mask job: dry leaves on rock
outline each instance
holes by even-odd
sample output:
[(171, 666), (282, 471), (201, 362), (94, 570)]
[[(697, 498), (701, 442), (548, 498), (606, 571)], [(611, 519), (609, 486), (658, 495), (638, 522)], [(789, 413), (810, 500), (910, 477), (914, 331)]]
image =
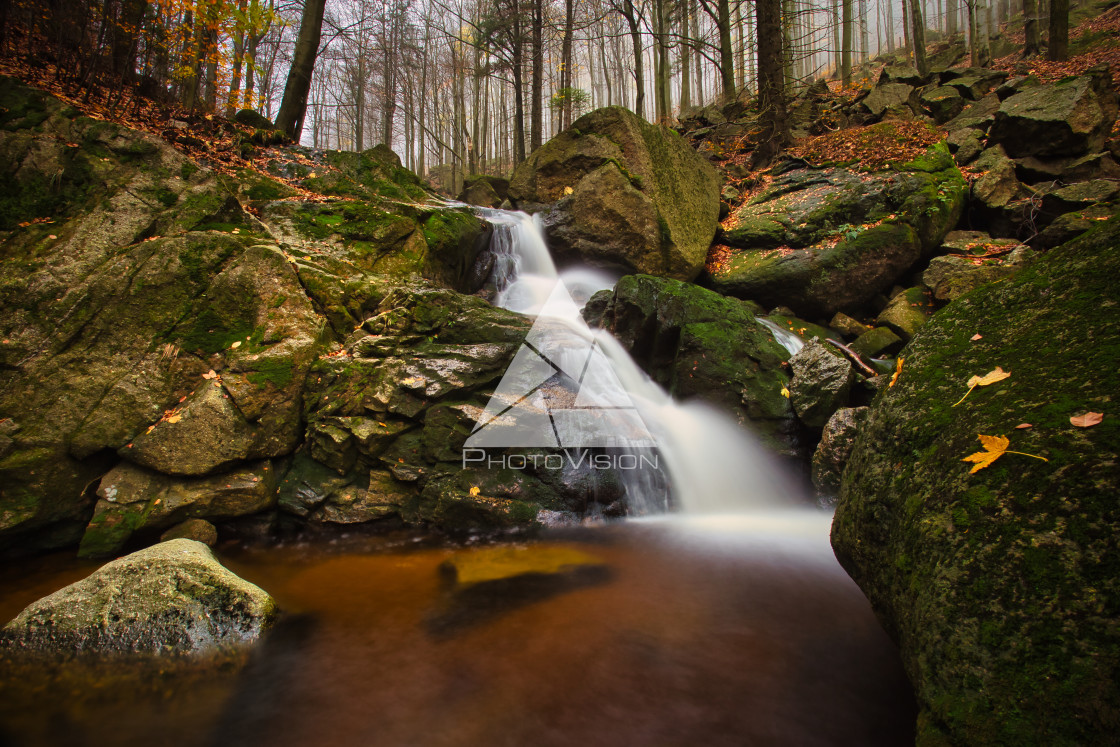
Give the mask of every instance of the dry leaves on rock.
[(1071, 424), (1077, 427), (1086, 428), (1094, 426), (1102, 422), (1104, 414), (1096, 412), (1088, 412), (1082, 415), (1070, 417)]

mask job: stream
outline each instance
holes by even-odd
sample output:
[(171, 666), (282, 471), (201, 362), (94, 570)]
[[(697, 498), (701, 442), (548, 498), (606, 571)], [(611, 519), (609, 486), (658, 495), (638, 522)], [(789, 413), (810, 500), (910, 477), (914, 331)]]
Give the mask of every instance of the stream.
[[(447, 538), (413, 529), (375, 534), (344, 530), (312, 541), (221, 543), (216, 552), (229, 569), (273, 594), (284, 613), (279, 624), (253, 653), (203, 661), (168, 658), (36, 660), (14, 657), (0, 663), (0, 745), (270, 745), (403, 745), (479, 747), (493, 745), (912, 745), (915, 704), (895, 647), (882, 630), (863, 595), (836, 562), (829, 544), (830, 514), (811, 507), (751, 437), (710, 407), (674, 401), (638, 369), (613, 338), (582, 325), (577, 308), (597, 290), (612, 287), (615, 277), (584, 267), (557, 272), (534, 221), (523, 214), (485, 211), (494, 225), (496, 303), (546, 320), (609, 362), (591, 383), (583, 372), (569, 385), (586, 386), (612, 402), (625, 394), (657, 441), (665, 465), (657, 473), (625, 477), (627, 499), (640, 518), (595, 526), (552, 528), (538, 534)], [(449, 582), (445, 565), (496, 545), (532, 553), (574, 553), (590, 558), (598, 572), (500, 580), (472, 587)], [(28, 603), (88, 574), (97, 566), (64, 552), (0, 568), (0, 619), (9, 620)], [(557, 280), (567, 289), (558, 304)]]

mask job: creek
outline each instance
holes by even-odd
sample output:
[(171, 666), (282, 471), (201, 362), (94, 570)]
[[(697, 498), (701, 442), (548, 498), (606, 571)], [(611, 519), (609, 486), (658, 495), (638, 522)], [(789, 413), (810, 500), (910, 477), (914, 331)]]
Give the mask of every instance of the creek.
[[(577, 309), (593, 292), (613, 286), (614, 277), (584, 267), (557, 272), (536, 224), (527, 216), (487, 210), (494, 225), (496, 303), (546, 320), (561, 337), (542, 337), (536, 347), (551, 360), (564, 359), (550, 340), (578, 341), (606, 364), (588, 364), (561, 383), (591, 388), (596, 406), (628, 400), (649, 432), (607, 445), (624, 453), (645, 448), (651, 435), (663, 460), (659, 469), (620, 475), (635, 519), (591, 526), (553, 528), (534, 535), (444, 537), (409, 529), (384, 533), (339, 532), (311, 540), (270, 543), (226, 541), (216, 549), (228, 568), (272, 593), (285, 613), (279, 625), (254, 652), (200, 663), (164, 657), (109, 660), (81, 657), (60, 662), (12, 658), (0, 683), (0, 745), (354, 745), (845, 745), (913, 744), (915, 707), (896, 649), (878, 624), (864, 596), (835, 561), (829, 543), (830, 514), (812, 507), (748, 434), (708, 406), (675, 402), (637, 367), (615, 340), (582, 324)], [(572, 553), (591, 559), (598, 573), (505, 578), (474, 586), (449, 580), (446, 565), (498, 546), (528, 553)], [(0, 571), (0, 618), (10, 619), (26, 604), (89, 573), (95, 566), (60, 553)]]

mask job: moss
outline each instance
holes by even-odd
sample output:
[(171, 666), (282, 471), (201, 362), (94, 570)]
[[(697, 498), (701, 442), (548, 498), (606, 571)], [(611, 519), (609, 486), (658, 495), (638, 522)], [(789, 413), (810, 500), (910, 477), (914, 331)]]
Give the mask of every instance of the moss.
[(271, 384), (278, 389), (286, 387), (293, 379), (295, 364), (290, 359), (282, 358), (267, 358), (253, 363), (253, 370), (247, 374), (248, 380), (256, 386), (263, 387)]
[[(847, 469), (834, 528), (836, 553), (896, 631), (931, 733), (975, 744), (1091, 744), (1120, 727), (1115, 705), (1120, 695), (1114, 674), (1120, 663), (1115, 621), (1120, 613), (1119, 508), (1115, 501), (1120, 423), (1106, 421), (1090, 429), (1073, 428), (1069, 416), (1090, 410), (1108, 413), (1120, 384), (1116, 361), (1120, 351), (1120, 302), (1110, 278), (1120, 271), (1120, 221), (1113, 219), (1081, 239), (1054, 250), (1011, 280), (977, 289), (938, 311), (902, 354), (907, 361), (897, 385), (879, 395)], [(1008, 436), (1012, 450), (1048, 457), (1048, 462), (1008, 453), (989, 468), (970, 475), (960, 458), (979, 449), (979, 434)], [(977, 389), (956, 408), (969, 376), (991, 370), (997, 364), (1013, 374), (999, 385)], [(915, 570), (905, 583), (885, 572), (894, 557), (912, 557)]]
[(188, 181), (199, 171), (199, 167), (191, 161), (185, 161), (180, 168), (180, 176), (184, 181)]

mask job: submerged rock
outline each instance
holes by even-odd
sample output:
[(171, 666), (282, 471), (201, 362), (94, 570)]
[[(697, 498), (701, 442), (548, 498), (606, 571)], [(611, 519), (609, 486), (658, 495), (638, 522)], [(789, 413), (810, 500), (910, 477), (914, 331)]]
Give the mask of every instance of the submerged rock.
[[(819, 168), (797, 167), (779, 174), (769, 186), (738, 209), (725, 233), (726, 242), (734, 247), (726, 265), (710, 277), (712, 287), (722, 293), (757, 301), (768, 306), (787, 304), (803, 317), (830, 316), (837, 311), (856, 309), (889, 287), (924, 254), (938, 246), (946, 232), (954, 226), (964, 205), (965, 183), (943, 142), (913, 161), (881, 172), (861, 173), (850, 168)], [(890, 129), (889, 122), (875, 126)]]
[(241, 647), (255, 642), (276, 618), (276, 602), (263, 590), (225, 569), (204, 544), (187, 539), (173, 539), (108, 563), (92, 575), (31, 604), (0, 631), (0, 646), (54, 653), (80, 652), (117, 653), (201, 654)]
[(672, 130), (652, 125), (622, 107), (607, 107), (582, 116), (568, 129), (531, 154), (513, 173), (509, 189), (510, 198), (520, 207), (532, 210), (550, 206), (545, 220), (550, 247), (559, 258), (578, 258), (587, 262), (687, 280), (695, 278), (701, 270), (718, 224), (720, 183), (715, 169)]
[[(858, 436), (845, 472), (831, 537), (838, 559), (869, 597), (880, 619), (898, 642), (921, 708), (919, 743), (1097, 743), (1110, 740), (1118, 728), (1120, 645), (1120, 521), (1116, 392), (1120, 390), (1120, 300), (1114, 279), (1120, 271), (1120, 220), (1113, 218), (1092, 232), (1047, 253), (1012, 278), (974, 290), (941, 310), (913, 337), (897, 384), (880, 392)], [(978, 434), (1008, 438), (1008, 449), (1048, 459), (1006, 453), (978, 472), (962, 459), (982, 450)], [(982, 375), (998, 365), (1012, 375), (997, 385), (978, 389), (956, 407), (971, 375)], [(1070, 419), (1090, 411), (1103, 413), (1102, 423), (1082, 429)]]

